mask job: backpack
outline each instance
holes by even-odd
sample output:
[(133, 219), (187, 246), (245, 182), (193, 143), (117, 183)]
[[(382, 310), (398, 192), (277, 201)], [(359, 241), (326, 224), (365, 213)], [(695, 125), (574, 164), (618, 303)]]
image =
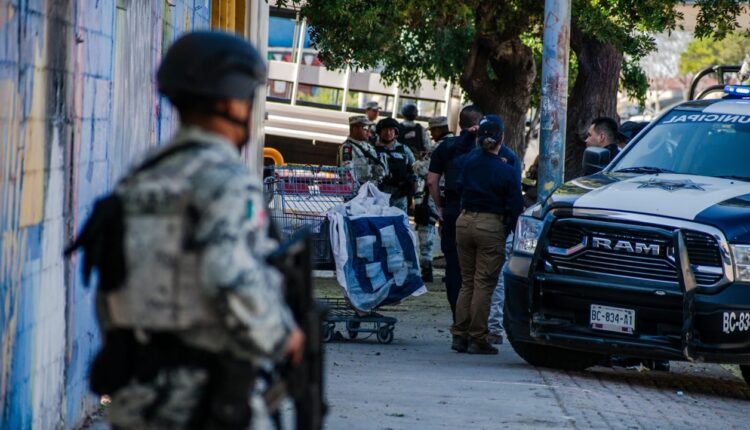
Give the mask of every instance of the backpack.
[[(100, 279), (99, 290), (105, 294), (114, 327), (137, 327), (156, 330), (169, 330), (186, 328), (213, 320), (214, 316), (208, 314), (200, 303), (206, 299), (198, 286), (199, 280), (198, 256), (191, 239), (193, 226), (197, 222), (198, 212), (192, 205), (192, 185), (187, 179), (190, 174), (177, 175), (151, 168), (177, 153), (206, 145), (188, 142), (169, 149), (149, 159), (120, 181), (114, 191), (96, 202), (92, 214), (86, 222), (81, 233), (66, 251), (67, 256), (80, 247), (84, 250), (83, 274), (85, 283), (89, 282), (91, 272), (96, 268)], [(190, 163), (185, 169), (200, 169), (204, 163)], [(137, 258), (138, 265), (128, 264)]]
[(423, 138), (425, 131), (421, 125), (422, 124), (408, 125), (401, 123), (398, 126), (398, 141), (407, 146), (416, 154), (426, 151)]

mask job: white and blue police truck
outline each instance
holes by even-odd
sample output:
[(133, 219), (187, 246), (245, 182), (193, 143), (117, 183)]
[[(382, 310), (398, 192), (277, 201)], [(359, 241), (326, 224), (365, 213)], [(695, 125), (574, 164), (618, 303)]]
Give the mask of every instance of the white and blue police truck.
[(584, 369), (598, 363), (603, 357), (617, 355), (656, 360), (681, 360), (739, 364), (746, 381), (750, 383), (750, 97), (750, 86), (726, 86), (723, 99), (687, 101), (667, 111), (641, 131), (611, 162), (605, 148), (588, 148), (583, 158), (587, 171), (599, 171), (563, 184), (546, 200), (528, 209), (518, 220), (511, 258), (503, 274), (505, 283), (505, 328), (514, 350), (530, 364), (565, 369)]

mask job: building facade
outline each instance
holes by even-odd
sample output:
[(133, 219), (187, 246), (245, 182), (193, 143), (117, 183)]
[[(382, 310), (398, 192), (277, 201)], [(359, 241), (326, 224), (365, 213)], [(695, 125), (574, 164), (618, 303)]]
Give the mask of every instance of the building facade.
[(367, 101), (377, 101), (381, 107), (381, 117), (394, 116), (400, 119), (400, 108), (407, 103), (415, 103), (419, 110), (419, 119), (425, 124), (429, 117), (440, 115), (450, 116), (456, 124), (461, 95), (459, 88), (445, 82), (424, 81), (416, 92), (406, 92), (396, 86), (383, 85), (377, 71), (334, 71), (326, 69), (318, 58), (316, 49), (310, 43), (309, 28), (305, 20), (296, 10), (271, 7), (269, 11), (267, 56), (269, 65), (269, 78), (267, 86), (265, 132), (265, 145), (281, 151), (288, 163), (335, 164), (336, 148), (348, 135), (348, 116), (363, 112)]

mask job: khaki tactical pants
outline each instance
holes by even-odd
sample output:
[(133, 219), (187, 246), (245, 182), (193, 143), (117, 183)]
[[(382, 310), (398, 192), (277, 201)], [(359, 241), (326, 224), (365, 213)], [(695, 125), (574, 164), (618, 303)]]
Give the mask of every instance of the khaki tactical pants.
[(456, 223), (456, 237), (459, 262), (463, 281), (458, 298), (455, 322), (451, 330), (453, 335), (470, 337), (479, 341), (486, 341), (488, 330), (488, 317), (493, 294), (505, 257), (505, 228), (502, 216), (496, 214), (480, 212), (472, 212), (463, 210)]

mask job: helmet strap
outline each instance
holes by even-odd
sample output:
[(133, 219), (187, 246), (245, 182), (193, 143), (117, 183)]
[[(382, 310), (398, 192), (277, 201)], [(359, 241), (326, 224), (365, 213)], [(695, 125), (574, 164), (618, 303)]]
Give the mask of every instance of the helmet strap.
[(209, 111), (210, 113), (219, 117), (243, 129), (244, 133), (242, 141), (246, 143), (249, 139), (251, 133), (249, 124), (252, 113), (252, 110), (249, 110), (247, 117), (243, 119), (239, 119), (230, 115), (229, 113), (214, 108), (210, 108)]

